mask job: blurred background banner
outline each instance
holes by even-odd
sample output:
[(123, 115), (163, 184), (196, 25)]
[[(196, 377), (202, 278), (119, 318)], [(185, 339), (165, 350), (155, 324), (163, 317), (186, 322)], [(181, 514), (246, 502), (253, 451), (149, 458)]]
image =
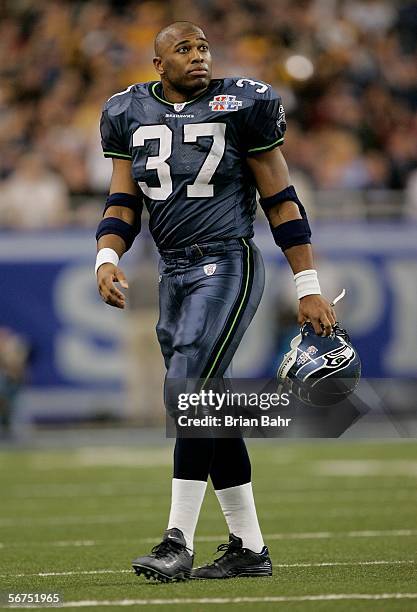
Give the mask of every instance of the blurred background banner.
[[(239, 76), (270, 82), (282, 97), (289, 125), (283, 150), (293, 181), (309, 213), (323, 292), (332, 299), (345, 287), (348, 295), (337, 307), (338, 316), (349, 331), (362, 357), (364, 377), (409, 379), (417, 385), (417, 327), (414, 320), (417, 295), (417, 4), (416, 0), (271, 0), (71, 1), (4, 0), (0, 7), (0, 287), (0, 418), (6, 427), (17, 413), (27, 420), (62, 421), (111, 418), (136, 419), (141, 425), (161, 421), (163, 366), (154, 331), (157, 318), (157, 257), (145, 228), (123, 265), (129, 277), (129, 309), (123, 313), (101, 303), (94, 278), (95, 230), (101, 216), (111, 174), (111, 161), (102, 157), (99, 134), (100, 113), (106, 99), (132, 83), (158, 79), (152, 65), (153, 39), (160, 28), (175, 20), (189, 19), (203, 26), (213, 49), (214, 77)], [(261, 213), (256, 224), (255, 240), (261, 248), (267, 264), (267, 284), (262, 304), (235, 358), (234, 376), (271, 376), (297, 330), (295, 293), (289, 269), (270, 237)]]
[(117, 403), (117, 393), (120, 389), (122, 380), (122, 361), (120, 357), (120, 342), (122, 323), (120, 311), (105, 309), (97, 293), (91, 263), (95, 255), (95, 246), (90, 233), (85, 231), (38, 233), (24, 234), (13, 232), (1, 235), (0, 257), (4, 290), (2, 294), (2, 325), (19, 332), (26, 340), (30, 347), (30, 357), (27, 375), (27, 388), (22, 397), (26, 409), (34, 415), (77, 416), (88, 416), (90, 402), (96, 411), (100, 412), (100, 403), (108, 393), (107, 402)]

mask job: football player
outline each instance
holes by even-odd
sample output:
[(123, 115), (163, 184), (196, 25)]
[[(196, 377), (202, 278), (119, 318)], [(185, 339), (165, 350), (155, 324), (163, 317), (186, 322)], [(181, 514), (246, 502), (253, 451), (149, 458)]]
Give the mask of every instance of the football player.
[[(284, 141), (285, 115), (279, 95), (266, 83), (243, 77), (212, 79), (210, 47), (202, 28), (188, 22), (176, 22), (164, 28), (156, 37), (154, 66), (161, 80), (135, 84), (111, 97), (105, 105), (100, 122), (104, 155), (113, 159), (113, 175), (104, 214), (97, 231), (98, 249), (96, 268), (99, 293), (106, 303), (119, 308), (125, 307), (125, 296), (115, 283), (126, 289), (129, 285), (118, 263), (139, 232), (142, 204), (148, 208), (150, 231), (160, 253), (160, 315), (156, 331), (167, 369), (166, 380), (222, 378), (259, 304), (264, 286), (264, 269), (260, 252), (252, 241), (257, 189), (276, 244), (283, 250), (294, 275), (299, 305), (299, 324), (310, 319), (317, 334), (329, 335), (336, 318), (331, 305), (322, 296), (312, 256), (308, 218), (292, 184), (280, 147)], [(133, 560), (135, 572), (165, 582), (191, 578), (226, 578), (236, 576), (271, 576), (272, 564), (258, 522), (252, 490), (250, 461), (243, 438), (194, 439), (178, 437), (175, 444), (171, 508), (167, 527), (162, 540), (149, 554)], [(209, 475), (229, 529), (229, 543), (218, 547), (224, 554), (212, 564), (192, 570), (194, 551), (193, 538)], [(165, 399), (167, 411), (172, 412), (166, 386)]]

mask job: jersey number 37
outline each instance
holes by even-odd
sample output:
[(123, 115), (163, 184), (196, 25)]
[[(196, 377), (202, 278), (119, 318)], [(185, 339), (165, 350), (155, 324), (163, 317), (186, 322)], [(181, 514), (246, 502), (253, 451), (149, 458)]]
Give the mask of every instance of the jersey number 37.
[[(160, 187), (149, 187), (146, 182), (138, 181), (138, 185), (146, 196), (154, 200), (165, 200), (170, 196), (173, 190), (170, 166), (167, 162), (172, 153), (172, 131), (166, 124), (140, 126), (133, 134), (133, 147), (139, 147), (144, 145), (146, 140), (159, 140), (159, 155), (147, 157), (145, 170), (157, 170)], [(187, 197), (212, 197), (214, 193), (214, 187), (209, 183), (222, 159), (225, 147), (225, 137), (226, 123), (214, 123), (184, 124), (184, 143), (195, 143), (199, 137), (212, 136), (212, 145), (193, 183), (187, 185)]]

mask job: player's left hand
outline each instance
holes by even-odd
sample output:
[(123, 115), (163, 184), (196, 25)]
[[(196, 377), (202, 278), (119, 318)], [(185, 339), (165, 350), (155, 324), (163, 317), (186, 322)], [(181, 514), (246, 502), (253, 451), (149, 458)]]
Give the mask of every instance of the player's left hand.
[(317, 335), (324, 336), (330, 335), (332, 331), (332, 327), (336, 322), (335, 311), (328, 301), (320, 295), (308, 295), (300, 299), (299, 303), (298, 322), (301, 325), (307, 321), (311, 322)]

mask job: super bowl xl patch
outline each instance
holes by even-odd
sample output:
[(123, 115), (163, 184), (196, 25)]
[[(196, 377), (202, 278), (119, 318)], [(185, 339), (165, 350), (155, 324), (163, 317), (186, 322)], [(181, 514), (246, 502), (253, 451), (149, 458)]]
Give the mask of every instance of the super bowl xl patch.
[(308, 348), (299, 355), (296, 361), (297, 365), (303, 365), (309, 361), (312, 360), (312, 356), (319, 351), (318, 350), (317, 348), (313, 346), (309, 346)]
[(224, 111), (237, 111), (242, 105), (242, 101), (236, 100), (236, 96), (232, 95), (221, 94), (214, 97), (212, 101), (209, 102), (209, 107), (210, 105), (212, 111), (217, 111), (215, 112)]

